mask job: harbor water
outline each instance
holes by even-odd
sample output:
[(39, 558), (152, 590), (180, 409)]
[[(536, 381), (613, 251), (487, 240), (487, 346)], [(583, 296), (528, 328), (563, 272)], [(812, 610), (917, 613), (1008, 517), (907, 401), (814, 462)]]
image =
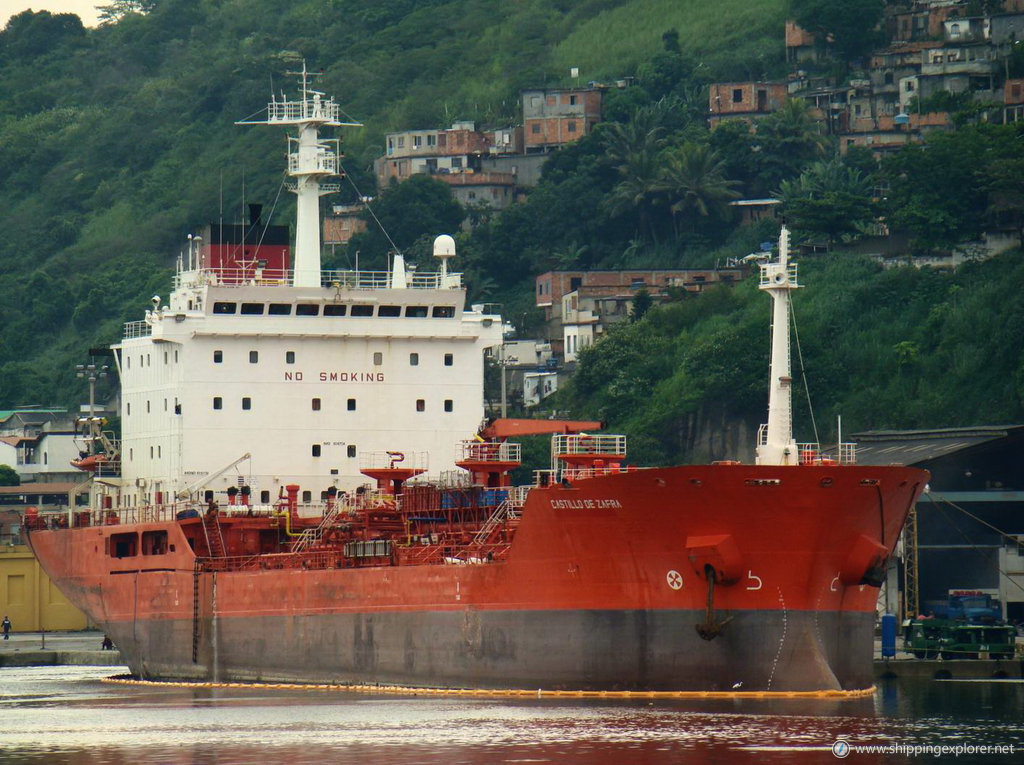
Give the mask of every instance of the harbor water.
[(1016, 680), (886, 682), (873, 697), (846, 700), (748, 699), (671, 701), (625, 700), (454, 698), (318, 690), (247, 687), (214, 688), (116, 684), (104, 681), (122, 668), (56, 666), (0, 669), (0, 763), (143, 765), (188, 763), (198, 765), (369, 763), (705, 763), (819, 763), (844, 759), (857, 763), (901, 763), (924, 760), (964, 763), (1024, 763), (1024, 683)]

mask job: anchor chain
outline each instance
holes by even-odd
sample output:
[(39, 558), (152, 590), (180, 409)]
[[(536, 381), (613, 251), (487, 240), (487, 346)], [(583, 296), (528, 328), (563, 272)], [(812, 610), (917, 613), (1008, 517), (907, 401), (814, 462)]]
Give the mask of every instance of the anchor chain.
[(719, 636), (723, 631), (725, 626), (732, 620), (731, 616), (720, 622), (716, 622), (714, 618), (714, 589), (716, 581), (716, 573), (714, 567), (710, 565), (705, 565), (705, 572), (708, 585), (706, 602), (705, 621), (694, 626), (702, 639), (710, 641)]

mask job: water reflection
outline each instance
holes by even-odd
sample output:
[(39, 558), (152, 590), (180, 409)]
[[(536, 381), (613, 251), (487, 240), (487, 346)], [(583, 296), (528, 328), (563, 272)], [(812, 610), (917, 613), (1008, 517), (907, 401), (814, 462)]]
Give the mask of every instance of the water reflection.
[[(873, 698), (846, 701), (774, 700), (655, 701), (518, 699), (505, 700), (380, 696), (314, 690), (153, 688), (103, 684), (111, 668), (69, 668), (2, 669), (0, 688), (0, 764), (19, 763), (131, 765), (165, 763), (200, 765), (264, 765), (277, 762), (316, 765), (327, 763), (577, 763), (832, 763), (831, 746), (839, 737), (858, 744), (992, 743), (1021, 745), (1024, 686), (1020, 683), (886, 683)], [(853, 761), (860, 763), (907, 763), (906, 755), (857, 753)], [(1003, 759), (960, 757), (957, 762), (1021, 762), (1021, 754)]]

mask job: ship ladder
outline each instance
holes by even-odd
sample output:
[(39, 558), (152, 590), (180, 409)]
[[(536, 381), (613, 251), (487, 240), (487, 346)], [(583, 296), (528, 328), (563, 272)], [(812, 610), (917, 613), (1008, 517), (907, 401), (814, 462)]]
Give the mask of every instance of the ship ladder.
[(200, 585), (201, 563), (197, 558), (195, 565), (193, 575), (193, 618), (192, 651), (192, 663), (198, 663), (198, 651), (200, 632)]
[(208, 514), (203, 517), (202, 524), (210, 557), (224, 557), (225, 551), (225, 547), (219, 519), (219, 514)]
[(511, 519), (515, 517), (515, 513), (514, 506), (508, 497), (499, 504), (491, 515), (478, 531), (473, 540), (473, 544), (480, 545), (486, 543), (493, 532), (499, 525), (507, 519)]
[(337, 501), (328, 513), (326, 513), (318, 525), (314, 528), (304, 530), (294, 542), (292, 548), (292, 553), (302, 553), (315, 543), (322, 539), (327, 529), (337, 518), (343, 507), (347, 509), (347, 505), (340, 501)]

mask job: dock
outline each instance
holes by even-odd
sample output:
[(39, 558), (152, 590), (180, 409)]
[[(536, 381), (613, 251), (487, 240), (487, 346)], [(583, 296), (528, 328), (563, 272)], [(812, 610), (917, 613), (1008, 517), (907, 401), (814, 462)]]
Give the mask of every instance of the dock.
[(67, 632), (12, 632), (8, 640), (0, 640), (0, 667), (56, 666), (61, 665), (100, 666), (123, 666), (118, 650), (102, 650), (103, 632), (87, 630)]

